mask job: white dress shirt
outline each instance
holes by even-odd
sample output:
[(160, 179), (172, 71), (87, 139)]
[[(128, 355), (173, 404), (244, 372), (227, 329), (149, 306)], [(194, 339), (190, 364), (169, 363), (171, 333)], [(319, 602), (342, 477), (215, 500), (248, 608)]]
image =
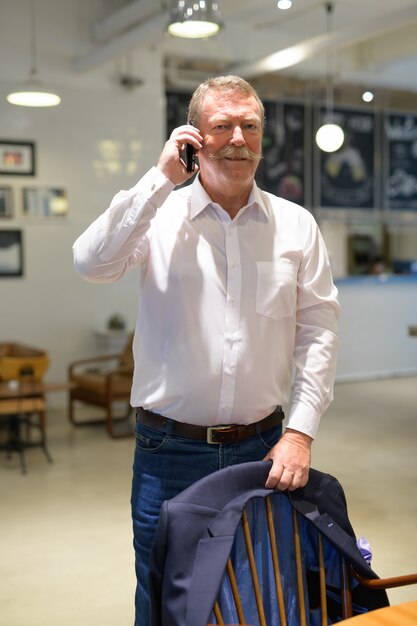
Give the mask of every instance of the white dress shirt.
[(75, 270), (87, 280), (107, 282), (116, 280), (133, 267), (138, 268), (138, 316), (133, 348), (135, 363), (131, 403), (179, 421), (202, 425), (256, 422), (270, 414), (278, 404), (288, 404), (292, 392), (288, 426), (314, 437), (321, 416), (332, 400), (336, 365), (338, 301), (325, 246), (315, 221), (308, 210), (262, 191), (254, 184), (248, 203), (233, 220), (219, 205), (212, 202), (197, 178), (190, 186), (174, 191), (174, 185), (156, 168), (152, 168), (131, 190), (118, 192), (109, 207), (74, 243)]

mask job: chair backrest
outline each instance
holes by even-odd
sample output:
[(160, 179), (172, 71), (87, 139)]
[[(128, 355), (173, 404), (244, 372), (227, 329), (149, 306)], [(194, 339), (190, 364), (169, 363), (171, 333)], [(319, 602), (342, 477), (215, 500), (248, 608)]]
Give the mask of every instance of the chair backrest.
[(120, 367), (133, 371), (134, 367), (134, 362), (132, 346), (134, 334), (132, 332), (129, 336), (124, 349), (119, 358), (119, 363)]
[(388, 599), (384, 590), (364, 587), (351, 572), (352, 566), (366, 580), (379, 579), (365, 561), (357, 547), (354, 532), (348, 519), (343, 489), (335, 478), (312, 469), (307, 487), (291, 494), (266, 490), (264, 486), (271, 463), (256, 462), (232, 466), (205, 477), (162, 505), (151, 556), (150, 581), (152, 626), (206, 626), (210, 624), (246, 624), (254, 626), (327, 626), (355, 614), (387, 606)]
[[(245, 508), (236, 532), (233, 546), (210, 622), (214, 624), (247, 624), (265, 626), (325, 626), (354, 615), (352, 596), (352, 580), (345, 559), (311, 522), (296, 511), (285, 497), (276, 494), (264, 498), (252, 500)], [(356, 606), (355, 612), (369, 611), (369, 602), (366, 606)]]

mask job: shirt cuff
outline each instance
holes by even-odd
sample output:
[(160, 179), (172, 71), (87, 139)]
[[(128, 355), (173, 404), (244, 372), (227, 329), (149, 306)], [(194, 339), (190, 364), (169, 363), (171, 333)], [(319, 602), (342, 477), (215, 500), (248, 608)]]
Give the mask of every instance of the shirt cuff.
[(287, 423), (287, 427), (301, 432), (309, 436), (313, 439), (315, 438), (319, 425), (321, 416), (310, 406), (302, 404), (299, 404), (291, 408)]
[(152, 167), (129, 192), (135, 194), (133, 195), (139, 194), (144, 198), (146, 198), (155, 208), (159, 208), (165, 201), (176, 185), (170, 181), (157, 167)]

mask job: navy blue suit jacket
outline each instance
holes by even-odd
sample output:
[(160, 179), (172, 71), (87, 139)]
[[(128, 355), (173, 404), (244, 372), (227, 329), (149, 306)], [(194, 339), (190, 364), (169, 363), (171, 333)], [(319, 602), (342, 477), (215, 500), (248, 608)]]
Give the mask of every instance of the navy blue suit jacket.
[[(209, 620), (244, 507), (252, 498), (264, 498), (275, 491), (263, 488), (271, 466), (271, 462), (259, 461), (231, 466), (210, 475), (195, 483), (174, 498), (164, 502), (162, 506), (151, 555), (150, 572), (151, 626), (206, 626)], [(308, 483), (304, 488), (291, 492), (280, 493), (283, 499), (314, 524), (354, 567), (357, 572), (367, 577), (377, 577), (364, 560), (356, 545), (355, 535), (347, 515), (346, 500), (340, 483), (330, 475), (311, 469)], [(365, 611), (387, 605), (388, 601), (385, 592), (365, 591), (361, 600)]]

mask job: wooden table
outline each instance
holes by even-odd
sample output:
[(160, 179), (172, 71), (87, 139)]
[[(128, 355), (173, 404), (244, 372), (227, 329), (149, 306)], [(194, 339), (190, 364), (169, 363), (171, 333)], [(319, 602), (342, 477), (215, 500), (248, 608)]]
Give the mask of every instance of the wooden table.
[[(0, 444), (0, 450), (5, 450), (9, 455), (13, 452), (19, 452), (22, 473), (26, 473), (26, 465), (24, 452), (27, 448), (40, 447), (43, 451), (48, 461), (53, 462), (47, 446), (46, 433), (46, 402), (45, 395), (50, 392), (67, 390), (71, 385), (64, 383), (45, 383), (41, 381), (27, 379), (19, 381), (0, 382), (0, 417), (2, 416), (7, 432), (7, 441)], [(33, 441), (29, 438), (30, 430), (34, 427), (38, 429), (40, 436), (39, 440)], [(22, 426), (26, 426), (26, 438), (23, 438)], [(35, 414), (37, 421), (32, 420)]]
[(347, 626), (416, 626), (417, 622), (417, 601), (413, 601), (406, 603), (387, 607), (369, 612), (362, 615), (353, 617), (340, 623)]

